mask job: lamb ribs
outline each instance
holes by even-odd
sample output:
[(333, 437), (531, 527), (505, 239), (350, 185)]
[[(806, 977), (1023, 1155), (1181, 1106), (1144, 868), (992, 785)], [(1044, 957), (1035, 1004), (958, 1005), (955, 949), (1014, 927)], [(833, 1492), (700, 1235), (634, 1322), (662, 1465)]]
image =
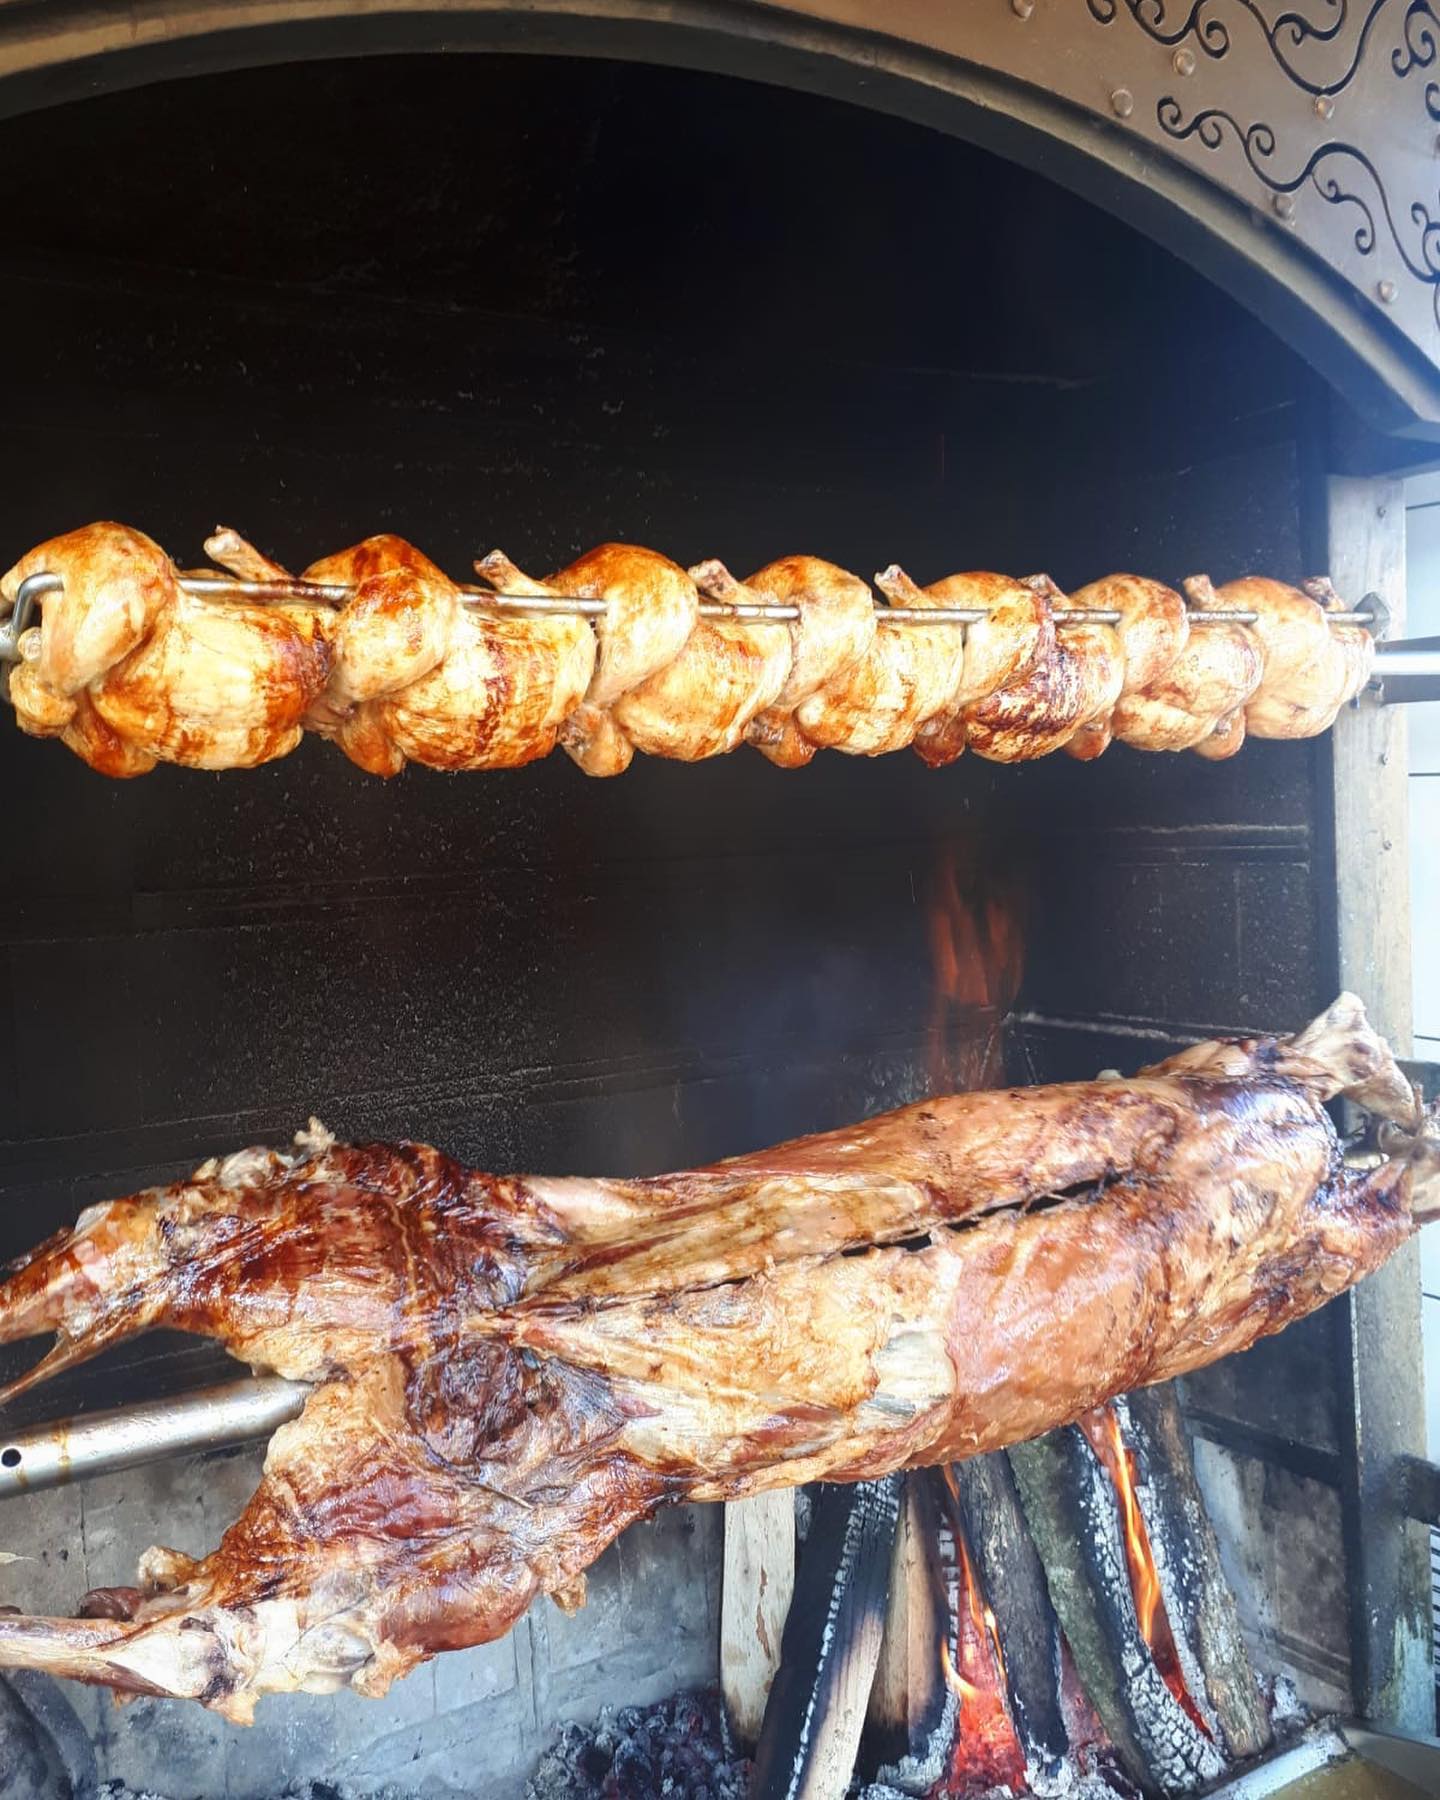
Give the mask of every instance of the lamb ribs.
[[(935, 1098), (859, 1125), (675, 1176), (632, 1181), (497, 1177), (471, 1171), (423, 1144), (340, 1146), (316, 1128), (289, 1154), (254, 1149), (204, 1164), (189, 1181), (91, 1208), (0, 1281), (0, 1342), (55, 1332), (55, 1346), (0, 1402), (110, 1343), (158, 1325), (212, 1335), (252, 1366), (314, 1385), (301, 1415), (274, 1434), (259, 1491), (215, 1552), (202, 1560), (152, 1549), (133, 1589), (107, 1590), (72, 1620), (0, 1615), (0, 1667), (35, 1667), (137, 1693), (192, 1697), (239, 1721), (265, 1692), (351, 1687), (371, 1696), (430, 1654), (500, 1636), (541, 1592), (578, 1604), (585, 1568), (625, 1526), (668, 1500), (716, 1500), (816, 1479), (849, 1481), (964, 1457), (1033, 1437), (1128, 1389), (1166, 1379), (1235, 1351), (1312, 1310), (1377, 1266), (1440, 1201), (1437, 1133), (1355, 999), (1345, 996), (1297, 1037), (1201, 1044), (1132, 1078)], [(1343, 1094), (1384, 1122), (1386, 1153), (1349, 1168), (1323, 1105)]]

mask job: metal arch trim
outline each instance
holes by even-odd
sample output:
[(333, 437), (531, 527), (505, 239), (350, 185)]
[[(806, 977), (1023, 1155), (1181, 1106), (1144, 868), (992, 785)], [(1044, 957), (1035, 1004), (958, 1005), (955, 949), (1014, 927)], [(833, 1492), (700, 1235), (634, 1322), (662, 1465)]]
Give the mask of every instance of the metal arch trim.
[[(971, 141), (1031, 168), (1124, 218), (1226, 289), (1313, 364), (1377, 431), (1440, 440), (1440, 325), (1432, 355), (1380, 311), (1332, 262), (1265, 218), (1206, 168), (1201, 152), (1211, 152), (1198, 114), (1161, 117), (1156, 142), (1090, 104), (1026, 81), (1016, 73), (919, 40), (927, 18), (935, 38), (956, 9), (927, 0), (904, 0), (885, 8), (886, 35), (855, 21), (877, 11), (864, 0), (814, 0), (785, 6), (762, 0), (432, 0), (112, 0), (0, 0), (0, 116), (24, 113), (95, 94), (218, 70), (346, 54), (447, 50), (597, 55), (703, 69), (830, 96), (910, 119)], [(1064, 6), (1100, 25), (1135, 11), (1131, 0), (1035, 0), (1036, 7)], [(998, 10), (1021, 24), (1012, 0), (967, 0), (966, 16)], [(1200, 5), (1174, 6), (1189, 14), (1191, 38), (1205, 24)], [(1227, 0), (1255, 12), (1254, 0)], [(1378, 12), (1388, 0), (1366, 0)]]

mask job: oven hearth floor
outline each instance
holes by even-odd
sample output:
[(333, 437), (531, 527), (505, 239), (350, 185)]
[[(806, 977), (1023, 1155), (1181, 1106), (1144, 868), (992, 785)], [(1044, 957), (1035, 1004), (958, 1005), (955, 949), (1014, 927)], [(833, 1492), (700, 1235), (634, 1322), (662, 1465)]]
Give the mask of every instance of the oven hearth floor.
[[(374, 1701), (351, 1694), (272, 1696), (261, 1703), (253, 1728), (237, 1727), (191, 1703), (142, 1700), (118, 1707), (104, 1690), (61, 1684), (95, 1748), (99, 1779), (166, 1800), (271, 1800), (282, 1793), (387, 1800), (387, 1790), (413, 1800), (464, 1793), (468, 1800), (516, 1800), (564, 1721), (594, 1719), (602, 1707), (650, 1706), (684, 1688), (702, 1688), (716, 1680), (722, 1508), (700, 1506), (669, 1509), (651, 1523), (634, 1527), (589, 1570), (589, 1604), (571, 1618), (544, 1601), (496, 1643), (437, 1657)], [(217, 1542), (257, 1485), (262, 1453), (255, 1449), (202, 1458), (179, 1459), (34, 1494), (4, 1510), (0, 1549), (23, 1559), (0, 1566), (0, 1603), (65, 1614), (87, 1588), (131, 1582), (139, 1555), (156, 1540), (195, 1554)]]

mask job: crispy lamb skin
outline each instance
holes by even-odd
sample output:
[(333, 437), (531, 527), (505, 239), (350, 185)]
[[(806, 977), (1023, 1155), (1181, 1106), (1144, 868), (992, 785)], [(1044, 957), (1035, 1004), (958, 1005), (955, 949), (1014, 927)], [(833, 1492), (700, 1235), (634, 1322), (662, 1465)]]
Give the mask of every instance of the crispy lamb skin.
[[(1296, 1038), (1203, 1044), (1132, 1078), (933, 1099), (857, 1126), (671, 1177), (635, 1181), (489, 1177), (420, 1144), (344, 1147), (312, 1134), (290, 1155), (254, 1150), (205, 1164), (190, 1181), (96, 1207), (16, 1266), (0, 1287), (0, 1341), (57, 1332), (56, 1346), (9, 1394), (119, 1339), (159, 1324), (214, 1335), (251, 1365), (315, 1384), (302, 1414), (273, 1437), (260, 1490), (213, 1554), (201, 1561), (151, 1550), (135, 1588), (105, 1594), (103, 1618), (0, 1617), (0, 1666), (32, 1666), (137, 1693), (189, 1696), (241, 1721), (264, 1692), (349, 1686), (372, 1695), (428, 1655), (500, 1636), (542, 1591), (576, 1604), (586, 1567), (625, 1525), (670, 1499), (722, 1499), (811, 1479), (856, 1479), (967, 1455), (1038, 1435), (1117, 1393), (1212, 1361), (1312, 1310), (1380, 1263), (1439, 1202), (1434, 1125), (1348, 995)], [(1342, 1093), (1392, 1122), (1392, 1154), (1365, 1172), (1347, 1169), (1323, 1103)]]

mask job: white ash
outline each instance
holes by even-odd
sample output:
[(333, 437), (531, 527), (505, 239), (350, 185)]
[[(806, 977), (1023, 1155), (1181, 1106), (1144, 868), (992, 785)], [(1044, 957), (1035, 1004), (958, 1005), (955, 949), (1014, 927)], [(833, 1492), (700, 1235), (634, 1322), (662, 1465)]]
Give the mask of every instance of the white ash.
[[(1028, 1788), (1018, 1793), (1008, 1785), (1000, 1785), (974, 1796), (971, 1800), (1026, 1800), (1027, 1796), (1043, 1793), (1059, 1800), (1117, 1800), (1117, 1794), (1135, 1792), (1129, 1785), (1113, 1785), (1098, 1773), (1081, 1771), (1072, 1760), (1062, 1764), (1062, 1774), (1049, 1779), (1044, 1789)], [(909, 1800), (906, 1794), (881, 1780), (855, 1790), (853, 1800)]]
[(1297, 1726), (1308, 1723), (1310, 1714), (1301, 1701), (1294, 1682), (1287, 1675), (1279, 1674), (1274, 1679), (1269, 1702), (1272, 1723), (1276, 1728)]
[[(346, 1785), (320, 1781), (314, 1781), (277, 1792), (270, 1800), (414, 1800), (405, 1790), (389, 1785), (380, 1790), (357, 1790)], [(96, 1792), (96, 1800), (171, 1800), (171, 1798), (149, 1789), (134, 1790), (118, 1780), (103, 1783)]]
[(565, 1724), (524, 1789), (525, 1800), (745, 1800), (750, 1784), (751, 1762), (733, 1754), (727, 1744), (718, 1694), (708, 1691), (678, 1695), (651, 1707), (603, 1708), (593, 1727)]

